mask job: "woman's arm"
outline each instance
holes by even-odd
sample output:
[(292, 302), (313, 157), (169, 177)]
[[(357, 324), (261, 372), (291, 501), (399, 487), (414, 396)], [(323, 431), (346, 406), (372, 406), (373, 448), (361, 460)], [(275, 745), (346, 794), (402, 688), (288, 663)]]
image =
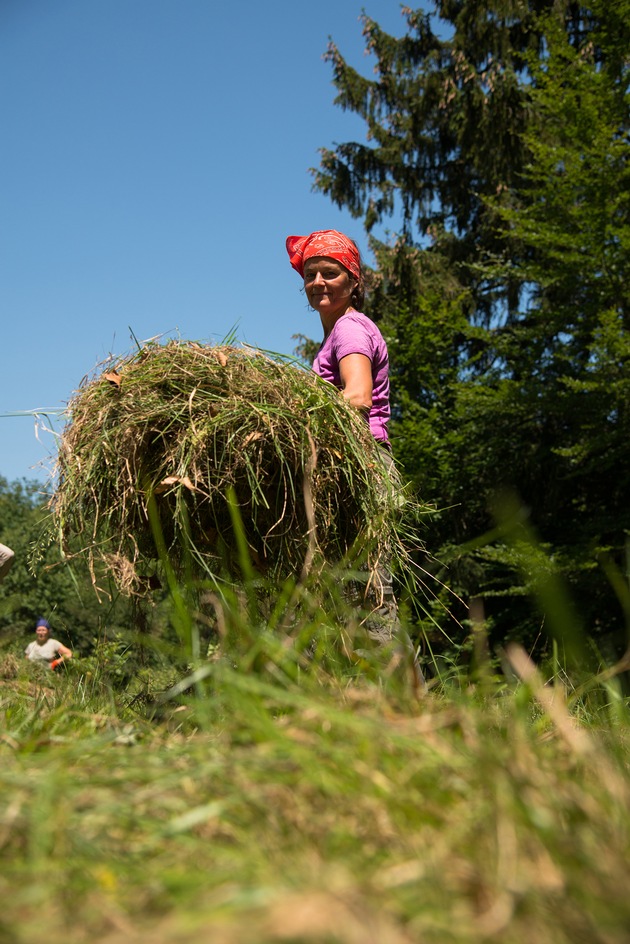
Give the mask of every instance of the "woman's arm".
[(60, 643), (59, 642), (58, 649), (58, 653), (65, 658), (72, 659), (72, 651), (67, 647)]
[(349, 403), (363, 413), (368, 413), (372, 405), (372, 393), (373, 389), (372, 374), (372, 364), (370, 359), (367, 355), (356, 353), (344, 356), (339, 362), (340, 375), (342, 386), (342, 394)]

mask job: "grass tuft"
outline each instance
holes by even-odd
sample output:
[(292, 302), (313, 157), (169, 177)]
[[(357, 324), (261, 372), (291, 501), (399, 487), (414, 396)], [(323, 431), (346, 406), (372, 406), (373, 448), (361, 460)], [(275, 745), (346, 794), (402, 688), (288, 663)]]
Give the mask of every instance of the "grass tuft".
[(106, 572), (124, 594), (148, 595), (156, 585), (159, 559), (177, 574), (205, 581), (206, 588), (250, 580), (248, 569), (276, 586), (290, 577), (302, 579), (322, 565), (360, 552), (372, 561), (387, 551), (401, 570), (411, 571), (409, 552), (401, 536), (401, 524), (409, 510), (420, 511), (391, 478), (366, 424), (333, 387), (291, 361), (246, 348), (171, 341), (165, 344), (150, 342), (85, 381), (68, 406), (69, 421), (60, 441), (58, 485), (52, 504), (51, 528), (68, 554), (87, 557), (97, 590)]
[(337, 944), (484, 944), (491, 942), (557, 944), (626, 944), (630, 910), (625, 881), (630, 842), (628, 744), (623, 732), (596, 717), (574, 716), (560, 693), (549, 693), (522, 651), (509, 655), (524, 680), (513, 693), (490, 698), (435, 691), (420, 704), (408, 704), (365, 676), (306, 685), (272, 671), (250, 672), (221, 659), (205, 677), (203, 698), (193, 690), (158, 722), (86, 701), (71, 674), (56, 678), (43, 695), (17, 688), (3, 690), (0, 784), (5, 801), (0, 817), (2, 940), (20, 941), (190, 944), (194, 941)]

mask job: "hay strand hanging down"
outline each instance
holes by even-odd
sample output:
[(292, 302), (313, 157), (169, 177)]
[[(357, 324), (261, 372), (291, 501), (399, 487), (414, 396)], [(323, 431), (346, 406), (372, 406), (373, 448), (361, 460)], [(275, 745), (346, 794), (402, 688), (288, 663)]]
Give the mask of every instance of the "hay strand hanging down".
[(170, 563), (176, 569), (192, 563), (201, 575), (239, 577), (233, 506), (237, 506), (254, 568), (274, 580), (301, 574), (317, 554), (328, 560), (340, 559), (358, 538), (375, 548), (393, 545), (401, 498), (393, 489), (377, 446), (365, 422), (329, 384), (294, 363), (247, 348), (172, 341), (165, 344), (152, 342), (84, 382), (68, 405), (68, 423), (62, 436), (58, 462), (59, 483), (53, 502), (53, 518), (63, 547), (80, 545), (94, 572), (96, 563), (104, 564), (122, 590), (141, 593), (156, 561), (156, 520)]

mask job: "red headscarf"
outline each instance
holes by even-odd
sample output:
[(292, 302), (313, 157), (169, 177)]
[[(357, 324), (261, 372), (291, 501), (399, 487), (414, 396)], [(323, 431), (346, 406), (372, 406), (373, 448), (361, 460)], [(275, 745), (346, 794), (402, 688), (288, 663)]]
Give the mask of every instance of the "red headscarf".
[(286, 241), (286, 246), (292, 267), (303, 277), (304, 273), (304, 264), (310, 258), (316, 256), (329, 257), (341, 263), (357, 280), (360, 276), (360, 262), (358, 250), (352, 241), (342, 233), (334, 230), (315, 231), (307, 236), (289, 236)]

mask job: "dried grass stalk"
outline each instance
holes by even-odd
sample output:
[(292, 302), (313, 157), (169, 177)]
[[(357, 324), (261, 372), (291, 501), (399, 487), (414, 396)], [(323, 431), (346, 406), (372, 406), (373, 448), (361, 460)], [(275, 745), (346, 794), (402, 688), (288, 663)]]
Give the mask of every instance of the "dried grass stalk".
[(156, 558), (156, 519), (169, 561), (176, 570), (185, 565), (199, 576), (239, 578), (240, 568), (230, 496), (236, 498), (251, 559), (256, 570), (274, 580), (301, 574), (317, 559), (336, 560), (344, 556), (358, 539), (370, 546), (374, 555), (396, 546), (396, 523), (400, 516), (400, 493), (392, 485), (367, 425), (334, 388), (295, 363), (248, 348), (171, 341), (165, 344), (151, 343), (85, 380), (70, 402), (58, 460), (58, 486), (52, 503), (53, 519), (63, 548), (80, 546), (94, 573), (100, 563), (124, 592), (145, 593)]

